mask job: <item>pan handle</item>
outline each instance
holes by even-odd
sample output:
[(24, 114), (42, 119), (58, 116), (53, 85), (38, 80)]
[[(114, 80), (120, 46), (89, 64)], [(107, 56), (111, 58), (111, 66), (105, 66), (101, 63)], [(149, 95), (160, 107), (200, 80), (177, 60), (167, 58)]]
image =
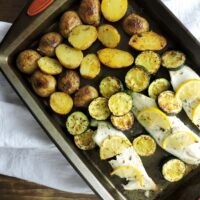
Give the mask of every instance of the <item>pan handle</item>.
[(8, 52), (13, 52), (21, 50), (27, 45), (29, 44), (29, 41), (33, 41), (40, 33), (45, 31), (52, 23), (56, 21), (56, 18), (70, 6), (75, 0), (55, 0), (47, 9), (42, 12), (38, 14), (33, 16), (28, 16), (27, 11), (30, 5), (31, 1), (29, 0), (18, 17), (17, 18), (1, 44), (0, 51), (6, 54), (8, 54)]

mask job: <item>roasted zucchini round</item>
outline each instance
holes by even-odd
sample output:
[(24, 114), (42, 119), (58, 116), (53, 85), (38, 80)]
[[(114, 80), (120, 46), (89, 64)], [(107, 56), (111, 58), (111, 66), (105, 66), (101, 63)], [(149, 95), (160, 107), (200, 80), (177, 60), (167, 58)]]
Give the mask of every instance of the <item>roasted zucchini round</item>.
[(118, 129), (123, 131), (128, 130), (131, 128), (132, 128), (132, 127), (134, 123), (134, 117), (132, 113), (133, 112), (128, 112), (128, 113), (122, 116), (117, 116), (111, 115), (111, 121), (114, 127), (116, 127)]
[(114, 26), (108, 24), (105, 24), (101, 25), (98, 29), (98, 38), (101, 43), (106, 47), (111, 48), (116, 48), (120, 41), (120, 35), (118, 31)]
[(144, 90), (148, 87), (150, 80), (150, 78), (147, 72), (141, 68), (139, 67), (135, 67), (131, 69), (127, 72), (127, 73), (125, 77), (125, 81), (127, 88), (128, 88), (133, 91), (136, 92), (140, 92)]
[(61, 115), (65, 115), (69, 113), (72, 109), (73, 105), (73, 101), (71, 97), (67, 94), (63, 92), (56, 92), (52, 94), (51, 93), (50, 100), (50, 106), (54, 112)]
[(185, 54), (179, 51), (175, 51), (173, 50), (171, 51), (167, 51), (163, 54), (161, 58), (162, 60), (162, 66), (166, 68), (172, 70), (172, 69), (176, 70), (174, 69), (179, 69), (185, 62), (186, 58)]
[(132, 101), (131, 95), (130, 97), (127, 93), (123, 92), (119, 92), (111, 96), (108, 102), (108, 104), (109, 108), (113, 115), (118, 116), (122, 116), (128, 113), (131, 109), (133, 104), (133, 99)]
[(123, 27), (124, 31), (128, 34), (131, 35), (139, 33), (146, 32), (149, 30), (149, 25), (148, 21), (144, 18), (134, 13), (133, 13), (129, 15), (124, 19), (123, 23)]
[(78, 135), (83, 133), (88, 129), (89, 125), (89, 121), (87, 117), (83, 112), (77, 111), (75, 112), (74, 112), (70, 115), (68, 117), (66, 123), (66, 127), (69, 133), (73, 135)]
[(186, 165), (180, 160), (176, 159), (172, 159), (170, 160), (163, 165), (162, 169), (162, 173), (165, 179), (170, 182), (176, 182), (180, 180), (184, 177), (186, 170)]
[(158, 78), (160, 79), (155, 79), (149, 86), (148, 90), (148, 94), (151, 98), (156, 99), (159, 94), (164, 91), (168, 90), (170, 88), (170, 84), (168, 80), (164, 78)]
[(178, 98), (176, 97), (174, 92), (167, 90), (169, 91), (165, 91), (159, 94), (157, 101), (158, 105), (162, 111), (163, 110), (166, 114), (170, 114), (175, 115), (179, 113), (180, 111), (181, 113), (182, 107), (182, 101)]
[(63, 92), (70, 94), (72, 94), (78, 90), (80, 86), (80, 78), (77, 72), (72, 70), (68, 70), (66, 71), (59, 76), (58, 81), (58, 89)]
[(45, 74), (56, 75), (61, 73), (63, 68), (61, 64), (56, 59), (45, 56), (46, 57), (41, 57), (38, 61), (38, 66), (42, 72), (47, 73)]
[(99, 74), (101, 69), (101, 65), (99, 60), (97, 56), (94, 54), (87, 54), (83, 59), (80, 66), (80, 73), (83, 78), (89, 79), (93, 79)]
[(90, 116), (95, 119), (98, 120), (106, 120), (110, 115), (110, 111), (108, 107), (108, 100), (106, 98), (102, 97), (97, 97), (99, 98), (94, 99), (90, 104), (88, 108)]
[(135, 63), (136, 65), (144, 67), (148, 72), (150, 74), (155, 74), (159, 69), (161, 64), (161, 60), (159, 54), (156, 53), (152, 51), (145, 51), (141, 53), (136, 57)]
[(79, 135), (75, 135), (74, 137), (74, 141), (77, 147), (82, 150), (90, 150), (95, 148), (95, 146), (96, 146), (94, 141), (93, 140), (94, 131), (90, 129), (89, 129), (83, 133)]
[(139, 136), (133, 140), (133, 146), (135, 150), (138, 154), (138, 155), (143, 156), (150, 156), (154, 154), (156, 150), (156, 144), (153, 138), (147, 135), (141, 135)]
[(100, 83), (99, 88), (99, 90), (102, 96), (108, 98), (114, 94), (121, 91), (123, 88), (123, 86), (120, 80), (117, 78), (113, 76), (108, 76), (104, 78), (103, 78)]

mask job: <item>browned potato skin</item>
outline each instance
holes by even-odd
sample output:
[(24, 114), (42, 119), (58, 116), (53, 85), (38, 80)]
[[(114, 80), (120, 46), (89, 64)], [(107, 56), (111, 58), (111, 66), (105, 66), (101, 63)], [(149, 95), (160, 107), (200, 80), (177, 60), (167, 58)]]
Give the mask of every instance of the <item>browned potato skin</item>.
[(81, 88), (75, 93), (74, 100), (74, 105), (77, 107), (87, 107), (92, 100), (98, 97), (98, 93), (96, 89), (93, 86), (87, 85)]
[(40, 40), (38, 49), (37, 49), (41, 54), (51, 57), (55, 55), (55, 49), (58, 45), (62, 43), (63, 38), (62, 37), (59, 33), (53, 32), (49, 32), (51, 33), (46, 33), (46, 34), (42, 36)]
[(17, 58), (16, 63), (17, 66), (20, 71), (26, 74), (30, 74), (34, 72), (38, 66), (37, 61), (40, 59), (41, 55), (35, 51), (30, 49), (26, 50), (25, 50), (20, 53)]
[(75, 11), (68, 11), (64, 13), (61, 18), (59, 24), (60, 33), (61, 33), (63, 37), (67, 38), (70, 31), (75, 27), (81, 24), (82, 24), (82, 23), (78, 15)]
[(64, 92), (68, 94), (72, 94), (78, 90), (80, 86), (80, 78), (77, 72), (76, 72), (72, 70), (68, 70), (60, 76), (58, 80), (58, 88), (59, 90)]
[(34, 73), (31, 77), (31, 81), (32, 87), (36, 94), (42, 97), (46, 97), (50, 96), (54, 91), (55, 93), (56, 87), (56, 80), (52, 75), (48, 75), (41, 72), (41, 71), (38, 70), (34, 72)]
[(99, 0), (82, 0), (80, 6), (79, 11), (79, 15), (84, 23), (87, 24), (95, 26), (98, 26), (100, 23), (100, 4)]
[(133, 14), (128, 15), (124, 20), (123, 23), (123, 28), (126, 33), (130, 35), (134, 35), (133, 34), (145, 32), (149, 30), (149, 24), (146, 19), (138, 15), (133, 13)]

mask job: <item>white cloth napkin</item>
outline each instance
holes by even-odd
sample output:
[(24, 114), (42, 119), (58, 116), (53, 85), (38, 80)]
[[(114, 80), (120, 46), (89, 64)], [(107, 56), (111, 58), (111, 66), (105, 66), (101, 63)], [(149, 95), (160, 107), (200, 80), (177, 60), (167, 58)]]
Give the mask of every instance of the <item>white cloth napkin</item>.
[[(47, 186), (65, 191), (77, 193), (92, 193), (91, 190), (79, 176), (65, 159), (48, 138), (44, 132), (40, 127), (9, 85), (1, 73), (0, 74), (0, 174), (17, 177), (23, 179), (32, 181)], [(200, 41), (200, 0), (162, 0)], [(4, 22), (0, 22), (0, 42), (11, 25)]]

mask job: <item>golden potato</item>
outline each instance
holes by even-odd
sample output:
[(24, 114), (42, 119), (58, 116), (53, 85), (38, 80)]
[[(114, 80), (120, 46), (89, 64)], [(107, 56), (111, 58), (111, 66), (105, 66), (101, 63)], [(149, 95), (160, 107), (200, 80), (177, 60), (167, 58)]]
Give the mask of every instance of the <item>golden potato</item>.
[(16, 63), (17, 66), (20, 71), (26, 74), (30, 74), (33, 73), (38, 66), (38, 62), (37, 64), (38, 59), (40, 59), (40, 54), (33, 50), (29, 49), (30, 50), (25, 50), (20, 53), (17, 58)]
[(75, 93), (74, 100), (74, 105), (77, 107), (87, 107), (92, 100), (98, 97), (98, 93), (96, 89), (93, 86), (87, 85), (81, 88)]
[(124, 19), (123, 24), (123, 28), (126, 33), (130, 35), (132, 35), (138, 33), (147, 32), (149, 29), (149, 25), (148, 21), (144, 18), (136, 14), (133, 13), (129, 15)]
[(107, 24), (103, 24), (105, 25), (101, 25), (98, 29), (98, 38), (101, 43), (105, 46), (111, 48), (116, 48), (120, 41), (120, 35), (117, 29), (111, 25)]
[(85, 50), (87, 49), (96, 41), (97, 37), (97, 31), (95, 27), (94, 26), (86, 25), (78, 25), (80, 26), (76, 26), (69, 34), (68, 40), (71, 45), (75, 48), (81, 50)]
[(38, 61), (38, 66), (42, 72), (47, 73), (45, 74), (55, 75), (60, 74), (62, 72), (62, 68), (63, 68), (61, 64), (55, 59), (47, 57), (41, 57)]
[(82, 51), (73, 48), (65, 44), (61, 44), (56, 47), (56, 51), (55, 52), (58, 59), (63, 66), (69, 69), (74, 69), (78, 67), (79, 67), (83, 58), (83, 54)]
[(72, 94), (78, 90), (80, 86), (80, 78), (77, 72), (76, 72), (72, 70), (68, 70), (62, 74), (61, 75), (58, 80), (58, 89), (63, 92), (70, 94)]
[(73, 105), (73, 101), (70, 95), (67, 94), (63, 92), (53, 92), (55, 93), (51, 94), (50, 99), (50, 106), (52, 110), (56, 113), (61, 115), (65, 115), (69, 113), (72, 109)]
[(102, 0), (101, 6), (101, 10), (103, 15), (108, 21), (113, 22), (119, 21), (126, 13), (128, 6), (128, 0)]
[(99, 0), (82, 0), (79, 8), (79, 15), (82, 20), (85, 24), (96, 26), (98, 26), (100, 23), (100, 4)]
[(114, 68), (123, 68), (128, 67), (133, 64), (134, 58), (130, 53), (122, 50), (117, 49), (105, 48), (106, 49), (102, 49), (97, 52), (99, 59), (100, 60), (102, 64), (106, 65), (107, 67)]
[(70, 31), (75, 27), (81, 24), (82, 24), (82, 23), (78, 15), (75, 11), (68, 11), (64, 13), (61, 18), (59, 23), (59, 27), (60, 33), (61, 33), (63, 37), (67, 38)]
[(163, 49), (166, 45), (167, 43), (166, 39), (162, 36), (152, 31), (148, 32), (146, 32), (139, 34), (134, 34), (131, 38), (129, 42), (129, 45), (133, 48), (140, 51), (149, 50), (159, 50)]
[(84, 57), (80, 66), (80, 73), (82, 77), (88, 79), (92, 79), (96, 77), (100, 72), (101, 67), (100, 62), (98, 58), (95, 54), (89, 54)]
[(41, 72), (42, 71), (36, 70), (31, 77), (31, 81), (32, 87), (36, 94), (42, 97), (46, 97), (50, 96), (54, 91), (55, 93), (56, 87), (56, 80), (52, 75), (48, 75)]
[(41, 37), (39, 44), (39, 46), (37, 50), (43, 55), (51, 57), (55, 55), (55, 48), (60, 44), (61, 44), (63, 38), (62, 37), (59, 33), (53, 32), (49, 32), (51, 33), (47, 33)]

